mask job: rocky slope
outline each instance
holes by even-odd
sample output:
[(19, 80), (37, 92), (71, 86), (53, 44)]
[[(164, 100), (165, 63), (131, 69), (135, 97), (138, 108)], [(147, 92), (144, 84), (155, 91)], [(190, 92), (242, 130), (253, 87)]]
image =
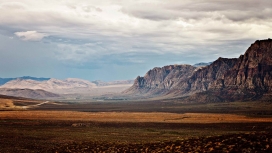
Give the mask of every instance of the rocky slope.
[(171, 77), (166, 77), (170, 74), (174, 73), (177, 69), (173, 68), (175, 66), (168, 66), (161, 68), (155, 68), (151, 70), (143, 77), (138, 77), (136, 78), (133, 86), (124, 92), (128, 94), (138, 94), (145, 93), (145, 95), (159, 95), (165, 97), (183, 97), (183, 101), (208, 102), (224, 101), (247, 100), (251, 100), (263, 98), (269, 100), (272, 92), (272, 39), (257, 41), (251, 45), (245, 53), (238, 58), (229, 59), (225, 58), (219, 58), (208, 66), (198, 68), (187, 65), (188, 69), (184, 67), (178, 69), (178, 71), (178, 75), (171, 75)]
[(230, 87), (235, 86), (239, 88), (240, 89), (246, 89), (253, 90), (257, 93), (259, 93), (271, 91), (272, 83), (272, 40), (265, 40), (261, 41), (257, 41), (249, 47), (245, 54), (240, 56), (238, 60), (232, 69), (227, 72), (222, 79), (223, 80), (220, 85), (220, 87), (223, 86)]
[(245, 100), (253, 100), (257, 99), (270, 100), (272, 99), (271, 93), (272, 95), (272, 39), (257, 41), (250, 46), (245, 53), (245, 54), (240, 56), (234, 66), (229, 70), (225, 72), (223, 76), (219, 79), (215, 81), (211, 87), (209, 95), (216, 96), (222, 101)]
[(60, 95), (53, 93), (49, 92), (39, 89), (35, 90), (29, 89), (12, 89), (0, 88), (0, 93), (1, 95), (5, 95), (17, 97), (21, 97), (35, 99), (42, 99), (53, 98), (60, 97)]
[(131, 87), (127, 90), (122, 93), (124, 93), (128, 94), (149, 95), (159, 95), (165, 93), (174, 88), (182, 81), (186, 81), (188, 77), (192, 76), (193, 74), (197, 69), (196, 67), (189, 65), (168, 65), (170, 66), (165, 66), (161, 68), (157, 67), (147, 72), (144, 77), (142, 77), (138, 76), (135, 80), (133, 86)]
[(237, 59), (218, 58), (216, 61), (209, 65), (205, 67), (203, 67), (194, 72), (191, 76), (183, 80), (182, 80), (171, 90), (167, 93), (176, 93), (175, 96), (186, 95), (192, 95), (190, 94), (206, 91), (212, 86), (213, 82), (222, 77), (226, 71), (232, 67), (236, 63)]

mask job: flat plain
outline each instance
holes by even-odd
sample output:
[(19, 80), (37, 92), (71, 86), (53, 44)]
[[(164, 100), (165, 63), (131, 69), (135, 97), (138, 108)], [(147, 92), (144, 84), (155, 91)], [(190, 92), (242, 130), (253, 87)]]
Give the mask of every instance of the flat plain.
[(1, 108), (0, 115), (0, 152), (256, 152), (270, 152), (272, 147), (272, 103), (264, 102), (243, 102), (221, 103), (195, 104), (183, 104), (177, 101), (115, 101), (93, 102), (62, 102), (40, 101), (25, 99), (18, 99), (10, 97), (2, 97), (0, 103)]

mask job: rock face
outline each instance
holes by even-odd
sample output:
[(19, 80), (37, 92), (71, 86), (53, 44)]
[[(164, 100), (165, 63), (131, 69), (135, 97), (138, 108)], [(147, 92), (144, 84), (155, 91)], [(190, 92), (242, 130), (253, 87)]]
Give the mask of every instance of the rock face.
[(271, 91), (272, 84), (271, 80), (272, 76), (272, 40), (264, 40), (262, 41), (257, 41), (249, 47), (245, 54), (240, 56), (238, 60), (232, 69), (226, 73), (223, 79), (224, 79), (223, 85), (228, 86), (232, 86), (234, 85), (240, 88), (254, 90), (257, 92), (264, 92)]
[(225, 58), (219, 58), (208, 66), (196, 68), (196, 67), (188, 65), (178, 66), (166, 66), (162, 68), (155, 68), (151, 70), (143, 77), (137, 77), (132, 87), (128, 89), (125, 93), (136, 94), (141, 94), (143, 93), (153, 95), (159, 95), (165, 97), (183, 97), (183, 100), (187, 101), (204, 102), (229, 101), (242, 100), (251, 100), (270, 97), (272, 93), (272, 39), (257, 41), (251, 45), (245, 53), (238, 58), (229, 59)]
[(272, 89), (272, 39), (264, 40), (259, 41), (259, 40), (252, 44), (245, 53), (245, 54), (240, 56), (234, 66), (228, 71), (224, 75), (222, 78), (215, 81), (211, 88), (211, 92), (217, 92), (221, 89), (221, 93), (219, 95), (221, 99), (240, 100), (245, 100), (258, 99), (270, 96)]
[[(178, 83), (175, 88), (179, 90), (177, 95), (183, 94), (181, 95), (190, 95), (194, 93), (206, 91), (210, 89), (214, 81), (222, 77), (226, 71), (232, 67), (236, 63), (237, 59), (231, 59), (223, 58), (219, 58), (219, 59), (212, 63), (212, 64), (205, 67), (203, 67), (194, 72), (190, 77), (183, 80)], [(171, 90), (170, 90), (169, 92), (175, 92)]]
[(167, 93), (169, 90), (173, 89), (181, 82), (187, 80), (194, 72), (197, 68), (193, 66), (189, 65), (168, 65), (170, 66), (165, 66), (161, 68), (157, 67), (147, 72), (144, 77), (142, 77), (138, 76), (135, 80), (133, 86), (131, 87), (127, 90), (122, 93), (125, 93), (131, 94), (152, 95), (159, 95)]

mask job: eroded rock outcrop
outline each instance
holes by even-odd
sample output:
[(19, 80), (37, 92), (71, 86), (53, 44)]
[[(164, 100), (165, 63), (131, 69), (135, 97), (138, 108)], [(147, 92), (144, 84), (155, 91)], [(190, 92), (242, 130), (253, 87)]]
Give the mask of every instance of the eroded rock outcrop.
[(256, 41), (255, 43), (250, 46), (244, 55), (241, 55), (236, 63), (233, 68), (224, 75), (223, 82), (225, 86), (236, 86), (240, 88), (248, 89), (263, 92), (271, 91), (272, 84), (271, 79), (272, 81), (272, 40), (268, 40)]
[(178, 84), (171, 90), (168, 92), (176, 92), (175, 89), (176, 89), (180, 90), (178, 94), (176, 94), (177, 96), (182, 95), (190, 95), (194, 93), (201, 92), (209, 90), (212, 85), (214, 81), (222, 77), (226, 71), (232, 67), (236, 63), (237, 59), (235, 59), (219, 58), (211, 64), (205, 67), (203, 67), (194, 72), (191, 76), (183, 80), (180, 80)]
[(242, 55), (238, 58), (229, 59), (225, 58), (219, 58), (211, 64), (204, 67), (198, 68), (189, 65), (167, 66), (160, 68), (155, 68), (151, 70), (143, 77), (137, 77), (132, 87), (126, 91), (126, 93), (158, 95), (165, 97), (187, 97), (182, 99), (186, 101), (205, 102), (227, 101), (246, 100), (252, 100), (264, 98), (267, 99), (271, 99), (272, 87), (272, 42), (271, 38), (266, 40), (259, 40), (252, 44), (247, 50), (244, 55)]
[(191, 76), (197, 68), (193, 66), (189, 65), (168, 65), (170, 66), (165, 66), (161, 68), (157, 67), (147, 72), (144, 77), (142, 77), (138, 76), (135, 80), (133, 86), (128, 89), (128, 90), (124, 91), (124, 93), (133, 94), (138, 94), (153, 95), (151, 94), (159, 95), (163, 94), (169, 91), (170, 89), (175, 88), (180, 81), (185, 80)]
[(247, 50), (244, 55), (240, 56), (234, 66), (229, 70), (225, 72), (224, 76), (220, 79), (216, 80), (213, 84), (211, 90), (213, 92), (217, 92), (221, 90), (220, 96), (222, 100), (250, 100), (259, 99), (265, 96), (269, 96), (272, 90), (272, 39), (266, 40), (259, 40), (252, 44)]

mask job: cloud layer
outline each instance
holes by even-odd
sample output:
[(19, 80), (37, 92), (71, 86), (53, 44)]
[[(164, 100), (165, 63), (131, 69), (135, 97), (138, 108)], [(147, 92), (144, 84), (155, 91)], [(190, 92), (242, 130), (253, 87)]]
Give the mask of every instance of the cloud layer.
[[(100, 1), (92, 0), (64, 0), (66, 1), (24, 0), (16, 1), (0, 0), (0, 36), (8, 38), (19, 38), (28, 46), (34, 45), (33, 51), (40, 52), (37, 56), (46, 56), (56, 63), (56, 67), (63, 67), (79, 69), (90, 69), (99, 67), (106, 70), (108, 66), (116, 65), (116, 71), (123, 68), (126, 64), (131, 67), (131, 76), (140, 73), (144, 70), (134, 69), (138, 67), (151, 68), (156, 65), (182, 63), (192, 64), (203, 61), (206, 62), (214, 60), (219, 56), (226, 57), (236, 57), (244, 52), (247, 47), (256, 39), (265, 39), (271, 36), (272, 34), (272, 2), (267, 0), (261, 2), (254, 0), (240, 1), (228, 0), (230, 1), (216, 0), (185, 0), (181, 1), (177, 0), (170, 0), (166, 1), (156, 0), (120, 0), (116, 1), (110, 0), (104, 0)], [(16, 52), (21, 52), (21, 48), (13, 49), (14, 42), (19, 43), (19, 40), (13, 39), (7, 42), (11, 44), (5, 44), (5, 50), (0, 45), (0, 52), (4, 53), (7, 49)], [(40, 45), (48, 48), (46, 53), (41, 53), (41, 48), (35, 47)], [(98, 73), (96, 69), (94, 73)]]

